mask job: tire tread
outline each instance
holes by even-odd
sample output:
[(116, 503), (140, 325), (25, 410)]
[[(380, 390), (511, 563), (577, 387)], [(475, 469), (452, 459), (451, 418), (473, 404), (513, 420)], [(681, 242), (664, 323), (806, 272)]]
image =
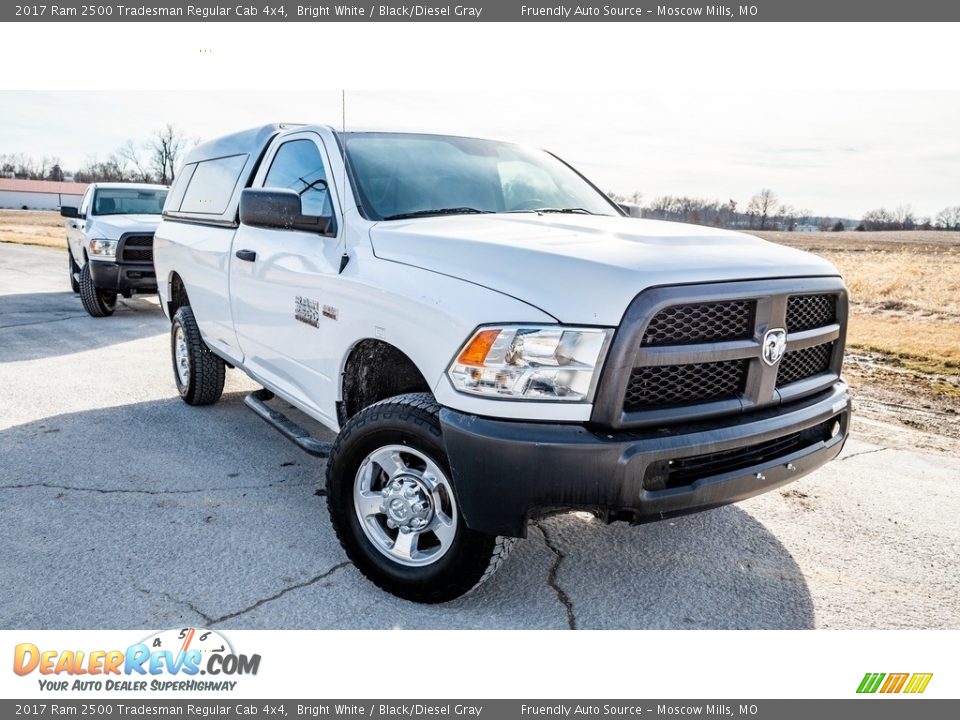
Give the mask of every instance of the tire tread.
[[(184, 390), (179, 388), (179, 380), (177, 383), (181, 396), (188, 404), (196, 406), (214, 404), (221, 397), (225, 381), (225, 362), (212, 352), (203, 341), (192, 310), (189, 306), (183, 306), (176, 311), (171, 329), (171, 348), (172, 358), (175, 363), (175, 355), (173, 351), (174, 329), (178, 323), (183, 329), (191, 358), (190, 386)], [(177, 379), (175, 367), (175, 379)]]
[(100, 291), (95, 286), (90, 271), (90, 261), (87, 262), (80, 271), (79, 292), (84, 309), (93, 317), (107, 317), (113, 314), (115, 306), (111, 306), (105, 303), (100, 295)]

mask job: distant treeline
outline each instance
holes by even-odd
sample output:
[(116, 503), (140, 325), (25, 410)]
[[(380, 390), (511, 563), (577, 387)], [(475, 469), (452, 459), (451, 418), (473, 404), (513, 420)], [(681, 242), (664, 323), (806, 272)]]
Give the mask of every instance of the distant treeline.
[(172, 184), (180, 158), (191, 142), (172, 125), (168, 124), (142, 143), (130, 139), (105, 159), (89, 157), (81, 167), (72, 169), (65, 168), (58, 157), (45, 157), (37, 159), (22, 153), (0, 154), (0, 176), (22, 179), (59, 181), (70, 180), (86, 183), (97, 182), (136, 182)]
[(628, 196), (607, 192), (611, 198), (624, 205), (633, 214), (646, 218), (684, 222), (735, 229), (791, 231), (898, 230), (960, 230), (960, 205), (946, 208), (934, 218), (917, 216), (909, 205), (900, 206), (892, 210), (882, 208), (865, 213), (860, 221), (845, 218), (817, 215), (806, 209), (798, 209), (781, 201), (772, 190), (763, 189), (752, 197), (744, 207), (732, 199), (725, 202), (694, 197), (668, 195), (657, 197), (647, 203), (642, 203), (642, 194), (638, 192)]

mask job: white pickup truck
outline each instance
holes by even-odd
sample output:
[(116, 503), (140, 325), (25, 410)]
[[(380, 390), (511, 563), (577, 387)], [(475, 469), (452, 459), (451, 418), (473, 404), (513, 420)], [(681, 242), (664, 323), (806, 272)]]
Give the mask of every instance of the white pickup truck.
[[(851, 404), (841, 375), (848, 296), (836, 269), (824, 259), (737, 233), (688, 225), (626, 218), (617, 206), (573, 168), (547, 152), (495, 141), (425, 134), (336, 131), (330, 127), (270, 125), (208, 142), (192, 150), (167, 200), (154, 247), (161, 304), (170, 317), (174, 377), (182, 398), (192, 406), (216, 402), (222, 391), (226, 366), (240, 368), (265, 389), (247, 397), (247, 405), (308, 452), (327, 457), (326, 486), (330, 516), (344, 551), (367, 577), (389, 592), (419, 602), (440, 602), (462, 595), (490, 576), (533, 517), (571, 509), (589, 510), (605, 521), (647, 522), (735, 502), (793, 481), (837, 456), (847, 436)], [(332, 448), (319, 442), (266, 402), (276, 395), (339, 434)]]
[(68, 251), (68, 271), (72, 290), (80, 296), (83, 307), (93, 317), (105, 317), (113, 314), (118, 295), (129, 298), (133, 293), (156, 293), (157, 285), (152, 260), (153, 234), (162, 219), (160, 215), (169, 189), (161, 185), (126, 183), (95, 183), (88, 186), (79, 207), (63, 206), (59, 211), (65, 219)]

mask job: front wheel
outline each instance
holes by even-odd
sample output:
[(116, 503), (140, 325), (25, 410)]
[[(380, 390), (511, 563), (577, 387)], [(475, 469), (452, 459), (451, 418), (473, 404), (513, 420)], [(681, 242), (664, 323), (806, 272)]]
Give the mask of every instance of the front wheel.
[(225, 381), (225, 364), (222, 359), (210, 351), (203, 341), (191, 308), (186, 306), (178, 309), (174, 316), (171, 328), (171, 355), (176, 384), (181, 398), (190, 405), (205, 405), (215, 403), (221, 396)]
[(83, 308), (93, 317), (106, 317), (112, 315), (115, 311), (118, 294), (114, 291), (98, 289), (95, 285), (90, 270), (90, 260), (80, 270), (79, 285), (79, 291)]
[(366, 577), (386, 591), (403, 598), (422, 603), (446, 602), (465, 594), (490, 577), (502, 563), (516, 539), (488, 536), (468, 529), (459, 511), (438, 420), (439, 407), (430, 394), (410, 394), (384, 400), (363, 410), (347, 422), (332, 449), (327, 466), (328, 509), (340, 543), (351, 560)]

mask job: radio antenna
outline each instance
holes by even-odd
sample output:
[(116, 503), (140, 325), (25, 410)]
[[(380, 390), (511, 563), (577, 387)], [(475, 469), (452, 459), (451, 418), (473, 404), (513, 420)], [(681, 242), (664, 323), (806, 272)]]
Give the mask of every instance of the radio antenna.
[[(342, 128), (342, 132), (340, 145), (342, 157), (343, 171), (343, 181), (341, 187), (341, 208), (342, 214), (344, 213), (347, 194), (347, 169), (346, 165), (347, 161), (346, 148), (346, 112), (345, 105), (346, 99), (345, 90), (341, 90)], [(338, 274), (342, 274), (350, 259), (346, 249), (346, 227), (341, 229), (342, 235), (341, 240), (343, 251), (340, 261), (339, 270)]]

